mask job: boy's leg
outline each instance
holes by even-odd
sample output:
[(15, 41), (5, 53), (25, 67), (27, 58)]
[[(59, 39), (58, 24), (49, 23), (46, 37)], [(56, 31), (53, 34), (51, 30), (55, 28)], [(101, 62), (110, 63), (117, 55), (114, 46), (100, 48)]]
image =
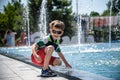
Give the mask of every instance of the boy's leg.
[(56, 58), (53, 63), (53, 66), (60, 66), (62, 63), (62, 61), (58, 58)]
[(49, 46), (45, 48), (45, 55), (43, 67), (41, 76), (44, 77), (52, 77), (58, 75), (52, 71), (49, 66), (49, 62), (50, 62), (53, 51), (54, 51), (54, 47), (53, 46)]
[(44, 70), (47, 69), (48, 69), (50, 60), (53, 52), (54, 50), (54, 48), (51, 44), (49, 47), (48, 45), (45, 49), (45, 56), (43, 68)]
[(32, 53), (31, 58), (31, 59), (34, 64), (39, 66), (43, 66), (45, 54), (44, 52), (44, 48), (41, 49), (36, 51), (37, 55), (38, 54), (41, 61), (40, 62), (36, 61), (35, 57)]

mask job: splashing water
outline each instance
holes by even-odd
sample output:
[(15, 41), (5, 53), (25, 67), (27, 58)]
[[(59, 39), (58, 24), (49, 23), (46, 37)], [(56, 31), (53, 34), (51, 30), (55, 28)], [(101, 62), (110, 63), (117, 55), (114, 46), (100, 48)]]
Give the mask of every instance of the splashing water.
[(41, 11), (39, 18), (40, 22), (39, 26), (40, 30), (40, 39), (41, 39), (45, 38), (43, 37), (47, 35), (47, 30), (46, 25), (47, 27), (46, 22), (47, 24), (46, 15), (46, 11), (47, 7), (46, 9), (47, 0), (43, 0), (41, 4), (41, 6), (40, 13)]

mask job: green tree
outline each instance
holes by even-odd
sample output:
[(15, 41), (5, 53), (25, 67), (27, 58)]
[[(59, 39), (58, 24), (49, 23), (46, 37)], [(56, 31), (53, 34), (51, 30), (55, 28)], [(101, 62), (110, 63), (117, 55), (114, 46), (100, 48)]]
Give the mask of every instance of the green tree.
[[(65, 23), (65, 27), (66, 26), (64, 35), (66, 35), (70, 37), (72, 37), (74, 34), (74, 27), (72, 25), (73, 17), (72, 12), (71, 1), (69, 0), (46, 0), (48, 1), (47, 3), (47, 7), (46, 5), (47, 9), (47, 23), (48, 21), (47, 25), (50, 23), (48, 22), (52, 22), (51, 21), (56, 19), (61, 20)], [(35, 30), (34, 31), (38, 30), (38, 23), (40, 22), (38, 22), (40, 11), (41, 1), (43, 0), (29, 0), (30, 2), (29, 1), (30, 13), (29, 11), (30, 15), (30, 26), (31, 30)]]
[(23, 27), (22, 25), (24, 24), (23, 18), (22, 14), (23, 16), (23, 6), (20, 2), (20, 0), (19, 1), (17, 0), (12, 0), (12, 2), (7, 4), (7, 6), (4, 6), (4, 12), (2, 13), (0, 13), (0, 30), (2, 33), (1, 32), (3, 38), (4, 36), (4, 34), (7, 29), (11, 29), (13, 31), (17, 32), (17, 34), (16, 38), (18, 38), (20, 35), (20, 33)]
[(12, 3), (8, 3), (7, 6), (4, 6), (4, 13), (0, 13), (0, 19), (1, 17), (0, 23), (1, 29), (5, 31), (6, 29), (10, 29), (15, 30), (15, 31), (20, 30), (22, 23), (22, 13), (23, 7), (20, 3), (20, 2), (12, 0), (14, 1)]
[(75, 33), (75, 31), (73, 30), (75, 30), (73, 26), (72, 25), (73, 17), (72, 12), (71, 1), (69, 0), (48, 0), (47, 9), (48, 7), (49, 20), (48, 18), (49, 21), (48, 22), (52, 21), (53, 20), (58, 19), (64, 22), (66, 27), (65, 30), (64, 36), (65, 35), (66, 35), (70, 37), (72, 37)]
[[(1, 27), (4, 31), (5, 30), (9, 28), (12, 29), (13, 28), (12, 21), (13, 23), (14, 14), (15, 16), (14, 12), (13, 14), (14, 6), (11, 5), (13, 4), (7, 3), (9, 4), (5, 7), (4, 8), (4, 13), (1, 13), (0, 17), (1, 15), (1, 22), (0, 20)], [(9, 26), (8, 27), (8, 25), (9, 25)]]
[(41, 4), (42, 0), (29, 0), (29, 12), (30, 24), (30, 28), (33, 32), (34, 31), (40, 30), (38, 28), (38, 22), (39, 24), (38, 20), (39, 22), (40, 9)]
[(8, 19), (6, 15), (2, 13), (0, 13), (0, 30), (4, 30), (3, 31), (7, 29), (8, 28), (7, 23), (8, 23)]
[(110, 10), (105, 10), (102, 14), (102, 16), (109, 16), (110, 14)]
[[(102, 14), (102, 16), (110, 16), (110, 8), (111, 8), (111, 5), (112, 5), (112, 10), (111, 10), (112, 11), (111, 14), (112, 16), (116, 16), (118, 13), (120, 11), (118, 9), (120, 9), (120, 0), (110, 0), (110, 1), (108, 1), (108, 3), (106, 5), (107, 6), (107, 10), (104, 11)], [(119, 34), (119, 31), (118, 32), (113, 31), (114, 29), (113, 29), (115, 26), (117, 27), (116, 25), (112, 26), (112, 31), (111, 31), (111, 38), (113, 40), (117, 39), (116, 37), (118, 37), (118, 35), (117, 34)], [(104, 31), (105, 33), (104, 33), (105, 36), (108, 36), (110, 34), (107, 31), (108, 30), (108, 27), (106, 27), (106, 29), (104, 29)], [(112, 4), (111, 4), (111, 1), (112, 1)], [(118, 27), (119, 27), (119, 26)], [(118, 29), (119, 29), (119, 28)], [(107, 40), (107, 39), (106, 40)]]
[[(117, 15), (118, 12), (120, 11), (118, 9), (120, 9), (120, 0), (112, 0), (112, 16), (114, 16)], [(102, 13), (102, 16), (109, 16), (110, 14), (111, 1), (110, 1), (106, 5), (107, 6), (107, 10), (106, 10)], [(117, 2), (117, 1), (119, 1)], [(117, 8), (119, 8), (117, 9)]]
[(95, 16), (99, 16), (101, 15), (97, 12), (92, 11), (90, 14), (91, 17)]
[[(120, 10), (120, 0), (112, 0), (112, 15), (116, 15), (119, 11), (118, 10), (119, 8)], [(111, 2), (110, 0), (107, 4), (108, 10), (110, 10)], [(117, 8), (118, 8), (118, 9), (117, 9)]]

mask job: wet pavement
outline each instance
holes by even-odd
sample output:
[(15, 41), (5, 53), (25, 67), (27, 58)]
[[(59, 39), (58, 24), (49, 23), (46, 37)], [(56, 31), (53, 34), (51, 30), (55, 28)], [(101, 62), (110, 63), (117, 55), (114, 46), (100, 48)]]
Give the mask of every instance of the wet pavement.
[(41, 72), (41, 68), (32, 64), (27, 58), (22, 57), (18, 55), (14, 55), (2, 53), (0, 53), (0, 80), (115, 80), (110, 78), (105, 77), (92, 73), (91, 73), (84, 71), (72, 69), (69, 73), (67, 71), (67, 74), (63, 72), (65, 72), (65, 69), (63, 68), (59, 69), (61, 68), (58, 69), (54, 68), (58, 75), (59, 76), (53, 77), (48, 77), (46, 78), (40, 77)]
[(42, 70), (38, 68), (33, 66), (17, 60), (10, 58), (7, 57), (0, 54), (0, 80), (67, 80), (69, 79), (59, 76), (55, 77), (43, 78), (39, 76), (41, 71)]

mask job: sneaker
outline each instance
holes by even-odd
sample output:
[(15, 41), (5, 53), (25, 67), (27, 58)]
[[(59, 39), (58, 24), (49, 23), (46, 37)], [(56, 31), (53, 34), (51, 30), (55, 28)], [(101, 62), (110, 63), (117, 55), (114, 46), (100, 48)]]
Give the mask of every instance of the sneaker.
[(41, 73), (41, 77), (53, 77), (58, 75), (56, 74), (48, 68), (49, 69), (44, 70), (42, 69)]
[(49, 66), (48, 68), (50, 73), (55, 74), (53, 75), (57, 75)]

